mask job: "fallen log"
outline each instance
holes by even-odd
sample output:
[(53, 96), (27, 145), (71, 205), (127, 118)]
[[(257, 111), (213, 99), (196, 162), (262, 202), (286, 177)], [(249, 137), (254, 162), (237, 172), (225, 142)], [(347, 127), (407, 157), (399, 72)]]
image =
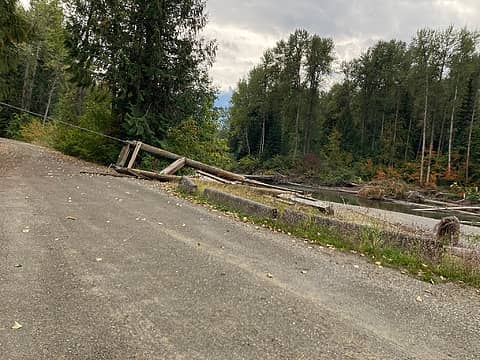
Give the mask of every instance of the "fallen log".
[(185, 166), (186, 162), (186, 157), (185, 159), (184, 157), (177, 160), (168, 166), (159, 173), (162, 175), (172, 175), (176, 173), (178, 171)]
[(173, 175), (164, 175), (157, 173), (149, 171), (142, 170), (136, 169), (132, 169), (117, 167), (117, 166), (113, 168), (118, 172), (122, 174), (135, 175), (133, 176), (141, 177), (158, 180), (164, 182), (178, 182), (180, 181), (182, 177)]
[(334, 212), (333, 208), (329, 205), (323, 202), (316, 199), (304, 197), (302, 196), (298, 196), (294, 194), (281, 194), (277, 196), (282, 199), (293, 201), (293, 202), (308, 206), (313, 207), (326, 214), (332, 215), (335, 213)]
[(413, 209), (413, 211), (435, 211), (454, 210), (480, 210), (480, 207), (476, 206), (453, 206), (451, 207), (437, 207), (427, 208), (417, 209)]
[(197, 170), (197, 174), (203, 176), (220, 183), (225, 184), (233, 185), (236, 184), (235, 182), (224, 179), (209, 173), (199, 170)]
[(251, 185), (255, 187), (262, 187), (280, 190), (283, 192), (287, 192), (299, 194), (303, 194), (303, 191), (288, 188), (280, 186), (263, 183), (255, 180), (246, 179), (242, 181), (245, 184)]
[(287, 182), (286, 185), (296, 187), (302, 189), (303, 191), (318, 192), (322, 191), (337, 192), (345, 193), (354, 195), (358, 195), (359, 191), (357, 190), (353, 190), (340, 187), (317, 186), (313, 186), (301, 184), (293, 182)]
[(462, 210), (454, 207), (446, 207), (442, 208), (437, 208), (417, 209), (412, 209), (412, 211), (423, 212), (435, 211), (448, 212), (448, 211), (455, 212), (459, 214), (461, 214), (471, 216), (480, 216), (480, 214), (474, 212)]
[[(244, 176), (233, 173), (222, 169), (199, 162), (188, 158), (186, 158), (185, 166), (191, 167), (198, 170), (204, 171), (222, 178), (233, 181), (240, 181), (242, 182), (246, 180)], [(172, 160), (178, 160), (183, 157), (171, 152), (146, 144), (141, 143), (141, 149), (154, 155), (164, 158)]]
[(477, 227), (480, 227), (480, 222), (466, 221), (460, 221), (461, 226), (462, 225), (465, 225)]

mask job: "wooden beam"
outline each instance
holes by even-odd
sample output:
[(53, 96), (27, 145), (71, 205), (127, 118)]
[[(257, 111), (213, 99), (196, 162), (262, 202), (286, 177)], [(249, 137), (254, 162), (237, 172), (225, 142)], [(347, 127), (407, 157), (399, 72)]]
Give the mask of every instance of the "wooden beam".
[(127, 144), (123, 146), (121, 151), (117, 160), (117, 166), (124, 167), (127, 161), (130, 151), (130, 144)]
[(140, 142), (136, 142), (136, 145), (133, 153), (129, 163), (127, 167), (127, 168), (131, 169), (133, 166), (140, 150), (142, 145), (142, 143)]
[(197, 170), (197, 173), (202, 176), (209, 178), (217, 182), (224, 184), (228, 184), (232, 185), (236, 183), (232, 181), (231, 181), (221, 178), (209, 173), (199, 170)]
[[(187, 158), (186, 159), (186, 166), (191, 167), (195, 169), (204, 171), (225, 179), (233, 181), (242, 181), (242, 182), (246, 180), (244, 176), (240, 175), (212, 166)], [(183, 157), (178, 155), (156, 147), (147, 144), (141, 143), (141, 149), (150, 153), (157, 156), (168, 159), (173, 160), (177, 160)]]
[(289, 200), (300, 204), (308, 206), (313, 207), (324, 213), (331, 215), (335, 214), (333, 209), (329, 204), (313, 198), (311, 198), (295, 195), (297, 194), (279, 194), (278, 197), (285, 200)]
[(180, 181), (182, 177), (173, 175), (164, 175), (157, 173), (149, 171), (142, 170), (136, 169), (123, 168), (119, 167), (115, 167), (116, 171), (122, 174), (132, 175), (146, 178), (158, 180), (164, 182), (178, 182)]
[(186, 162), (186, 157), (185, 159), (184, 157), (177, 160), (164, 169), (159, 173), (162, 175), (172, 175), (185, 166)]

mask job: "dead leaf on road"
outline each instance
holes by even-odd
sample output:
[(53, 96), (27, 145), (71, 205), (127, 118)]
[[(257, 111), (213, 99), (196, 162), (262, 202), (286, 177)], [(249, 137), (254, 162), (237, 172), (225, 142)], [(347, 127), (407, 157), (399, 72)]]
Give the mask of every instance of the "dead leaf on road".
[(269, 278), (273, 278), (273, 274), (269, 273), (268, 273), (265, 275)]
[(22, 328), (24, 326), (22, 325), (16, 321), (15, 321), (13, 326), (12, 327), (13, 330), (17, 330)]
[(72, 216), (67, 216), (66, 219), (69, 220), (73, 220), (71, 221), (77, 220), (77, 218)]
[(417, 296), (416, 301), (421, 303), (422, 301), (423, 303), (423, 298), (421, 296)]

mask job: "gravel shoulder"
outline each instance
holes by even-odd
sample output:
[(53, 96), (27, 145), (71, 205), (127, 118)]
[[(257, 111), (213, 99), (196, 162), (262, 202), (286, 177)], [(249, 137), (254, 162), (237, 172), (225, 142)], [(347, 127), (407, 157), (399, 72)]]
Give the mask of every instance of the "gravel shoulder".
[[(311, 245), (300, 240), (236, 221), (222, 214), (165, 193), (153, 183), (134, 179), (87, 175), (79, 171), (106, 171), (100, 167), (73, 159), (41, 147), (0, 139), (0, 337), (1, 359), (480, 359), (480, 295), (476, 290), (452, 284), (433, 285), (416, 280), (393, 270), (372, 265), (357, 255)], [(15, 320), (24, 326), (17, 330), (12, 329)]]

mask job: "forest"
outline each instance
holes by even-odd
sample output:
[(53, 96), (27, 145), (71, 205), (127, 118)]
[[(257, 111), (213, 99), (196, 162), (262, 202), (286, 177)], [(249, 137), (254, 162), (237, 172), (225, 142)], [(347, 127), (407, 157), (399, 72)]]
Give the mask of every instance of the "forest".
[[(472, 184), (480, 179), (480, 125), (477, 120), (480, 71), (479, 32), (451, 27), (442, 30), (420, 29), (409, 43), (397, 40), (379, 41), (350, 62), (342, 62), (335, 75), (335, 56), (333, 40), (298, 30), (265, 52), (260, 62), (238, 85), (233, 95), (227, 126), (229, 143), (233, 152), (247, 171), (259, 167), (293, 170), (322, 182), (338, 183), (350, 179), (366, 180), (376, 177), (392, 177), (426, 186), (457, 183)], [(328, 88), (328, 82), (340, 74), (341, 78)]]
[[(340, 62), (336, 54), (334, 40), (299, 29), (264, 53), (258, 64), (236, 86), (229, 109), (220, 109), (213, 106), (217, 93), (209, 74), (217, 49), (217, 43), (202, 36), (207, 20), (205, 0), (165, 1), (115, 0), (104, 2), (89, 0), (32, 0), (27, 10), (16, 0), (0, 0), (0, 101), (39, 114), (34, 116), (0, 105), (0, 135), (50, 146), (70, 155), (106, 164), (115, 161), (120, 146), (115, 141), (65, 125), (71, 124), (117, 138), (143, 141), (204, 162), (246, 173), (283, 173), (303, 181), (326, 184), (368, 181), (375, 178), (395, 178), (426, 187), (456, 184), (475, 186), (480, 180), (480, 125), (477, 118), (480, 80), (479, 32), (451, 27), (442, 29), (421, 29), (407, 42), (397, 40), (379, 41), (353, 60)], [(156, 159), (144, 155), (141, 166), (152, 170), (160, 165)]]

